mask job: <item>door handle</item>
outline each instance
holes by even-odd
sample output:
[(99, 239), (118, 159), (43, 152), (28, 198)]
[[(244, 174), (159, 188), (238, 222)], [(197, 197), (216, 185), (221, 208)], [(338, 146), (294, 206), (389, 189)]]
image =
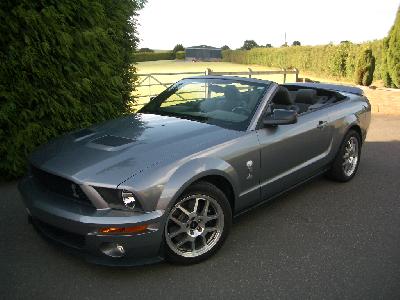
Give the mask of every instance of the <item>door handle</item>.
[(317, 128), (322, 129), (327, 126), (328, 122), (326, 121), (322, 121), (322, 120), (318, 122)]

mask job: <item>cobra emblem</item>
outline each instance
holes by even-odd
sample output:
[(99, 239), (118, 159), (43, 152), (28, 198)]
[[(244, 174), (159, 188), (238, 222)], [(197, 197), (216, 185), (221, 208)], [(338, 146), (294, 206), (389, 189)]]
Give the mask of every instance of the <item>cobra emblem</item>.
[(254, 161), (250, 160), (246, 162), (246, 166), (248, 169), (249, 174), (248, 175), (246, 178), (248, 180), (252, 179), (253, 177), (253, 162)]

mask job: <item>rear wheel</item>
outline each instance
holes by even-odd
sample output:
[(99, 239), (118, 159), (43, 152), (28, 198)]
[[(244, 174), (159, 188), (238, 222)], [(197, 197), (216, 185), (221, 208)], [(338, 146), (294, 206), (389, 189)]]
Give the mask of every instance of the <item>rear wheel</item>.
[(337, 155), (328, 174), (329, 177), (337, 181), (344, 182), (351, 180), (355, 175), (357, 171), (360, 162), (361, 146), (361, 138), (359, 134), (354, 130), (350, 130), (346, 135), (344, 139)]
[(166, 248), (166, 257), (168, 261), (184, 264), (196, 263), (206, 259), (216, 252), (222, 245), (230, 229), (232, 220), (232, 212), (228, 200), (222, 191), (213, 185), (207, 182), (198, 182), (188, 188), (186, 192), (179, 198), (169, 213), (167, 219), (164, 232)]

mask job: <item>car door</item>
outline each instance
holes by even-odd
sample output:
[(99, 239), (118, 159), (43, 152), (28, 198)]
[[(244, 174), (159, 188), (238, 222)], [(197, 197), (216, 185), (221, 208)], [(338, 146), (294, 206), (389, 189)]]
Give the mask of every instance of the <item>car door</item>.
[(260, 146), (260, 178), (261, 198), (264, 200), (302, 181), (316, 173), (327, 164), (326, 160), (331, 146), (332, 134), (332, 126), (328, 117), (322, 110), (310, 112), (298, 116), (297, 123), (294, 124), (265, 127), (257, 130)]

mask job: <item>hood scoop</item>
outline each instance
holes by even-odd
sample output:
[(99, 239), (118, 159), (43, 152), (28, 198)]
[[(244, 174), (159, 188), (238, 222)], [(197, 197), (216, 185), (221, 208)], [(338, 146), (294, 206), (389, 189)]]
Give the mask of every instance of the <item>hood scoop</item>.
[(136, 141), (135, 140), (128, 138), (110, 135), (106, 135), (95, 139), (88, 143), (90, 147), (99, 149), (103, 150), (112, 151), (120, 150), (126, 147), (127, 145), (131, 144)]

